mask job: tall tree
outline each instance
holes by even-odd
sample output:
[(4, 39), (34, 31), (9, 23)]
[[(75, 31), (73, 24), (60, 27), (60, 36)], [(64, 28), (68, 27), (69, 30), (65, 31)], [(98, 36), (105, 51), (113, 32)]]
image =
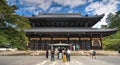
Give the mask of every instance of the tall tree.
[(103, 38), (103, 43), (105, 47), (105, 49), (117, 50), (120, 49), (120, 42), (119, 44), (120, 40), (120, 11), (119, 11), (114, 14), (110, 13), (107, 18), (107, 20), (106, 20), (108, 24), (108, 28), (118, 28), (118, 29), (117, 33), (114, 34), (107, 37)]
[(17, 9), (17, 7), (15, 5), (11, 6), (8, 5), (6, 1), (7, 0), (0, 0), (0, 36), (1, 34), (0, 39), (0, 46), (3, 46), (7, 44), (11, 45), (13, 47), (19, 47), (20, 48), (25, 47), (26, 43), (28, 40), (24, 31), (24, 29), (29, 28), (30, 28), (29, 21), (28, 19), (22, 16), (15, 14), (15, 9)]
[(117, 27), (119, 31), (120, 29), (120, 11), (116, 12), (116, 14), (109, 13), (111, 14), (109, 14), (107, 20), (108, 18), (107, 24), (108, 22), (108, 26), (109, 28), (113, 28)]

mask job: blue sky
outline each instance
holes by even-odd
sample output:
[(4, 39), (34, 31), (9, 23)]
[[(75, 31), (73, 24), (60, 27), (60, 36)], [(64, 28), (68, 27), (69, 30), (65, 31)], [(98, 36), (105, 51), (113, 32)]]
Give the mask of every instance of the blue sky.
[(16, 13), (20, 15), (29, 16), (31, 16), (33, 14), (37, 15), (40, 12), (53, 13), (57, 12), (56, 13), (60, 12), (58, 13), (78, 13), (78, 12), (82, 14), (83, 15), (87, 14), (91, 16), (92, 15), (100, 15), (104, 13), (105, 15), (103, 19), (94, 26), (92, 27), (99, 28), (101, 27), (99, 26), (104, 25), (106, 24), (105, 20), (107, 16), (109, 13), (113, 13), (119, 10), (120, 10), (120, 0), (7, 0), (9, 5), (16, 5), (20, 8), (17, 10), (16, 9)]

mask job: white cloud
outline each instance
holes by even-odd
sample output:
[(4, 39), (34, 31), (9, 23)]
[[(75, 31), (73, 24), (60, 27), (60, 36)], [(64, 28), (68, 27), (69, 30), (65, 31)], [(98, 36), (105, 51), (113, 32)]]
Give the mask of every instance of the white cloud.
[(73, 10), (69, 10), (68, 13), (73, 13), (74, 11)]
[(6, 0), (9, 2), (7, 3), (11, 5), (16, 4), (20, 6), (26, 6), (27, 9), (27, 7), (30, 8), (28, 7), (40, 8), (45, 11), (50, 8), (51, 3), (52, 5), (52, 0)]
[(49, 9), (49, 8), (52, 3), (52, 1), (50, 0), (23, 0), (20, 2), (24, 2), (20, 5), (30, 6), (31, 8), (31, 6), (35, 8), (40, 8), (45, 11), (48, 9)]
[(117, 0), (103, 0), (100, 2), (94, 2), (87, 6), (85, 10), (89, 13), (91, 13), (95, 15), (96, 14), (100, 15), (104, 13), (105, 15), (103, 19), (100, 21), (102, 22), (100, 22), (93, 27), (95, 27), (99, 25), (100, 26), (101, 25), (105, 25), (106, 23), (105, 24), (105, 19), (106, 19), (108, 14), (111, 13), (118, 11), (117, 10), (118, 4), (120, 4), (120, 2)]
[(63, 8), (61, 7), (51, 7), (49, 11), (50, 12), (52, 13), (55, 12), (59, 11)]
[[(89, 4), (85, 9), (88, 14), (92, 14), (91, 13), (94, 15), (98, 14), (99, 15), (105, 13), (105, 15), (103, 19), (97, 24), (96, 25), (96, 26), (93, 26), (95, 27), (98, 26), (96, 27), (100, 27), (100, 25), (105, 24), (106, 24), (105, 21), (106, 18), (109, 13), (117, 11), (117, 4), (120, 4), (120, 1), (118, 0), (97, 0), (99, 1), (93, 0), (6, 0), (9, 2), (7, 3), (11, 5), (15, 4), (21, 7), (20, 8), (20, 9), (16, 11), (20, 13), (21, 11), (21, 14), (25, 14), (26, 12), (24, 11), (31, 12), (33, 14), (38, 14), (38, 12), (46, 11), (51, 12), (53, 12), (62, 11), (60, 10), (66, 6), (67, 6), (71, 7), (67, 9), (69, 10), (67, 10), (69, 14), (70, 13), (75, 12), (73, 9), (78, 6)], [(50, 6), (54, 3), (53, 2), (57, 3), (63, 6), (60, 7), (52, 7)], [(97, 2), (94, 2), (95, 1)]]
[[(86, 3), (92, 2), (93, 0), (8, 0), (9, 3), (14, 3), (14, 4), (17, 4), (18, 3), (19, 5), (21, 5), (21, 6), (27, 6), (28, 7), (34, 6), (35, 8), (37, 7), (38, 8), (38, 7), (45, 11), (48, 10), (53, 3), (54, 2), (57, 3), (63, 6), (69, 6), (70, 8), (73, 8), (81, 5), (85, 5)], [(18, 2), (16, 3), (16, 2)]]
[(70, 6), (72, 8), (76, 7), (80, 5), (85, 5), (87, 2), (87, 0), (55, 0), (53, 1), (64, 6)]
[(8, 4), (13, 5), (17, 4), (16, 3), (16, 1), (14, 0), (5, 0), (8, 1)]
[(88, 0), (88, 2), (92, 3), (94, 0)]

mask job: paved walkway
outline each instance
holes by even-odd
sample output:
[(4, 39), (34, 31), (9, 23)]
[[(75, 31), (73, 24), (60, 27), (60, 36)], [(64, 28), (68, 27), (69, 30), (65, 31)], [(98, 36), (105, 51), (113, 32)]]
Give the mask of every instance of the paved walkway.
[[(108, 56), (98, 56), (97, 59), (91, 59), (91, 57), (89, 56), (71, 56), (71, 61), (69, 62), (62, 62), (62, 60), (58, 60), (56, 56), (56, 58), (55, 61), (53, 61), (51, 62), (50, 58), (48, 59), (45, 58), (45, 56), (0, 56), (0, 65), (119, 65), (120, 64), (119, 59), (120, 61), (120, 56), (112, 56), (114, 57)], [(116, 59), (118, 60), (115, 60)]]
[(90, 57), (80, 56), (73, 56), (72, 58), (71, 56), (71, 61), (69, 62), (62, 62), (62, 60), (60, 60), (56, 59), (56, 60), (51, 62), (50, 59), (46, 59), (41, 62), (35, 65), (114, 65), (107, 62), (102, 61), (97, 59), (91, 59)]
[[(15, 52), (9, 51), (3, 51), (5, 52), (0, 52), (0, 56), (25, 56), (26, 55), (31, 56), (29, 55), (34, 56), (44, 56), (46, 52), (47, 51), (13, 51)], [(118, 56), (118, 51), (109, 51), (97, 50), (96, 53), (97, 51), (97, 55), (103, 55), (101, 56), (105, 55)], [(80, 55), (89, 56), (90, 54), (90, 52), (88, 51), (71, 51), (71, 55), (74, 56), (82, 56)], [(50, 51), (49, 52), (50, 54)], [(57, 55), (57, 52), (56, 53)]]

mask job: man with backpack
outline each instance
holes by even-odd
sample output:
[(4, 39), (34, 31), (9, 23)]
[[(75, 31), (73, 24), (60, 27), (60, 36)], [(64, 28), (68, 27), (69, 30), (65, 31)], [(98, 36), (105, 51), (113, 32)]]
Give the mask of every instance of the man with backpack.
[(90, 50), (90, 54), (92, 55), (92, 59), (96, 59), (96, 51), (94, 50)]

